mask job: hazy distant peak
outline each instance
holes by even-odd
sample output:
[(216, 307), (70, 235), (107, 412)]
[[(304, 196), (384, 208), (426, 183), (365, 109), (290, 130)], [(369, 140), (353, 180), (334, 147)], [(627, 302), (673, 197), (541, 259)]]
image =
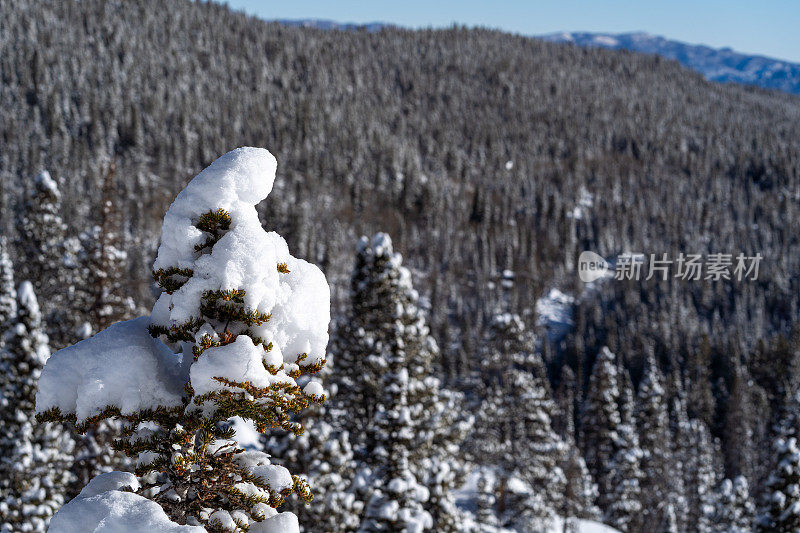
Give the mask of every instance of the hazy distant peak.
[(728, 47), (718, 49), (703, 45), (689, 44), (642, 32), (636, 32), (617, 34), (582, 32), (559, 32), (540, 37), (546, 41), (572, 43), (577, 45), (615, 49), (622, 49), (658, 55), (678, 61), (685, 66), (701, 73), (709, 80), (721, 82), (733, 82), (780, 90), (800, 95), (800, 64), (767, 57), (737, 52)]

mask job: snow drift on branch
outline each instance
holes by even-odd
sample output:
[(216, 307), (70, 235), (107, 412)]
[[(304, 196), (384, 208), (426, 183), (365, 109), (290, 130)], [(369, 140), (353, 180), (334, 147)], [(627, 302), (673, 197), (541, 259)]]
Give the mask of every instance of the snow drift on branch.
[[(327, 327), (330, 320), (330, 292), (324, 276), (316, 266), (290, 255), (285, 240), (275, 232), (265, 232), (261, 226), (255, 206), (267, 197), (272, 188), (276, 166), (275, 158), (266, 150), (255, 148), (240, 148), (223, 155), (192, 180), (171, 205), (164, 219), (158, 255), (153, 270), (176, 268), (193, 270), (191, 278), (172, 294), (164, 292), (154, 306), (151, 317), (154, 323), (168, 327), (187, 322), (199, 308), (203, 294), (207, 291), (238, 289), (244, 291), (244, 307), (272, 315), (263, 325), (252, 328), (254, 335), (268, 340), (280, 349), (286, 363), (295, 364), (299, 354), (306, 354), (303, 365), (315, 364), (324, 358), (328, 338)], [(200, 215), (222, 209), (230, 215), (230, 230), (215, 243), (211, 252), (198, 258), (197, 250), (203, 247), (207, 236), (195, 224)], [(267, 266), (277, 264), (286, 266), (283, 273)]]
[(181, 357), (171, 352), (168, 347), (148, 333), (149, 318), (141, 317), (136, 319), (115, 324), (92, 337), (55, 353), (47, 362), (39, 381), (39, 390), (36, 397), (37, 412), (44, 412), (57, 407), (63, 414), (76, 414), (78, 422), (98, 414), (104, 407), (111, 406), (119, 408), (123, 415), (160, 406), (169, 407), (181, 405), (181, 393), (183, 385), (187, 380), (186, 372), (181, 368)]

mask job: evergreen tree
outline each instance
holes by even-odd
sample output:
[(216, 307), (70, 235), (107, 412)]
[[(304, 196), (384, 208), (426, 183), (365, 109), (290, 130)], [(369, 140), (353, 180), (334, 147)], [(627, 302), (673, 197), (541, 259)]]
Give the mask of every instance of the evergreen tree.
[[(279, 432), (263, 437), (261, 443), (267, 452), (281, 459), (282, 465), (308, 480), (314, 494), (313, 506), (299, 502), (287, 502), (287, 507), (299, 517), (301, 532), (328, 531), (335, 533), (353, 533), (358, 530), (363, 512), (367, 480), (356, 476), (358, 466), (349, 434), (341, 427), (348, 414), (335, 408), (337, 388), (335, 381), (329, 388), (330, 399), (324, 405), (314, 405), (301, 415), (307, 431), (298, 436), (291, 432)], [(330, 358), (325, 366), (317, 375), (327, 382), (335, 371), (332, 367), (337, 362)], [(338, 328), (334, 326), (329, 350), (335, 353), (341, 353), (337, 347), (341, 342), (337, 334)]]
[(14, 269), (8, 254), (7, 243), (5, 237), (0, 237), (0, 348), (4, 343), (4, 337), (11, 327), (17, 312), (16, 305), (16, 292), (14, 282)]
[(670, 374), (670, 438), (673, 461), (671, 465), (671, 486), (669, 490), (668, 501), (673, 504), (679, 529), (701, 533), (710, 533), (714, 530), (711, 521), (713, 506), (714, 490), (718, 482), (717, 470), (722, 468), (719, 460), (718, 443), (711, 436), (707, 425), (698, 419), (689, 419), (686, 406), (686, 394), (680, 376), (676, 370)]
[(101, 330), (113, 323), (129, 317), (133, 307), (132, 303), (125, 295), (125, 285), (127, 255), (123, 248), (121, 218), (116, 204), (118, 193), (116, 186), (116, 165), (112, 162), (104, 175), (102, 183), (102, 194), (98, 205), (94, 210), (98, 215), (97, 224), (80, 235), (81, 252), (79, 257), (81, 286), (78, 290), (87, 317), (93, 330)]
[(354, 485), (356, 477), (355, 472), (356, 465), (348, 433), (334, 428), (325, 412), (309, 418), (306, 424), (306, 430), (302, 435), (295, 437), (291, 434), (270, 439), (266, 445), (270, 453), (281, 458), (282, 465), (308, 479), (314, 494), (313, 505), (295, 505), (291, 507), (298, 516), (302, 530), (311, 533), (321, 531), (333, 533), (352, 533), (358, 530), (364, 505), (357, 497), (358, 491)]
[(764, 500), (758, 516), (755, 522), (757, 532), (770, 532), (783, 533), (796, 532), (800, 527), (800, 446), (797, 441), (800, 436), (800, 424), (798, 420), (798, 406), (800, 406), (800, 396), (795, 396), (793, 406), (786, 418), (781, 424), (773, 446), (774, 452), (772, 467), (772, 471), (766, 482)]
[[(517, 314), (501, 313), (493, 318), (481, 357), (482, 370), (479, 396), (482, 400), (472, 441), (474, 461), (497, 465), (496, 502), (498, 515), (503, 519), (517, 521), (525, 515), (531, 527), (544, 529), (565, 506), (564, 497), (566, 481), (561, 465), (565, 462), (567, 446), (553, 429), (551, 423), (555, 409), (542, 360), (535, 352), (534, 340)], [(526, 496), (524, 491), (510, 491), (509, 484), (514, 477), (520, 480), (533, 491)]]
[(599, 500), (602, 509), (605, 499), (604, 521), (624, 531), (638, 531), (642, 525), (641, 482), (642, 477), (641, 467), (642, 451), (639, 443), (634, 414), (634, 393), (630, 375), (621, 366), (619, 369), (621, 390), (620, 399), (620, 416), (622, 423), (617, 427), (618, 446), (609, 466), (613, 474), (607, 477), (606, 497), (601, 496)]
[[(641, 463), (642, 476), (641, 491), (644, 523), (656, 523), (659, 511), (658, 507), (670, 502), (670, 489), (673, 485), (673, 472), (670, 467), (672, 460), (670, 447), (669, 420), (662, 375), (652, 354), (649, 352), (646, 362), (645, 372), (637, 391), (636, 416), (640, 445), (643, 452)], [(671, 520), (675, 519), (675, 506), (670, 505)]]
[(430, 530), (433, 525), (432, 517), (423, 507), (429, 496), (428, 489), (419, 484), (410, 467), (409, 455), (414, 438), (413, 416), (408, 401), (410, 380), (403, 348), (399, 346), (386, 355), (387, 367), (382, 379), (382, 397), (371, 429), (372, 453), (373, 458), (367, 467), (372, 475), (374, 486), (366, 507), (365, 515), (359, 531), (364, 533), (373, 532), (402, 533), (416, 531)]
[(735, 444), (724, 448), (725, 472), (743, 475), (749, 479), (756, 479), (757, 452), (756, 447), (756, 428), (758, 424), (757, 404), (756, 400), (758, 391), (746, 366), (740, 360), (739, 356), (733, 356), (731, 374), (730, 392), (725, 402), (725, 412), (723, 434), (724, 441)]
[(641, 512), (640, 493), (640, 465), (641, 455), (632, 415), (632, 388), (626, 373), (620, 377), (614, 354), (605, 346), (599, 353), (592, 372), (582, 415), (582, 436), (587, 464), (599, 487), (598, 503), (604, 514), (604, 521), (622, 530), (635, 530), (635, 525)]
[(715, 511), (713, 517), (714, 531), (722, 533), (746, 533), (753, 531), (754, 506), (750, 496), (747, 480), (743, 476), (739, 476), (732, 481), (726, 478), (719, 486), (716, 499)]
[(65, 501), (65, 494), (71, 477), (69, 473), (73, 443), (69, 435), (59, 427), (49, 424), (39, 424), (34, 420), (36, 383), (44, 363), (50, 355), (47, 336), (41, 331), (41, 315), (32, 284), (26, 281), (20, 284), (17, 293), (18, 297), (16, 323), (9, 333), (7, 342), (0, 354), (0, 406), (2, 418), (0, 429), (0, 514), (3, 532), (22, 531), (44, 532), (51, 517)]
[(656, 520), (652, 523), (656, 525), (658, 533), (680, 533), (681, 530), (678, 527), (676, 513), (674, 507), (669, 502), (663, 502), (657, 509), (657, 512), (651, 513), (651, 516), (655, 516)]
[(594, 482), (578, 447), (572, 442), (567, 442), (568, 446), (566, 456), (562, 463), (561, 467), (564, 472), (566, 481), (564, 492), (564, 504), (560, 512), (563, 517), (574, 517), (586, 519), (597, 520), (601, 519), (601, 514), (596, 504), (598, 497), (598, 487)]
[[(320, 269), (290, 255), (285, 242), (278, 234), (265, 232), (259, 223), (255, 206), (269, 194), (277, 165), (273, 156), (261, 148), (241, 148), (225, 154), (193, 179), (172, 204), (165, 217), (153, 276), (163, 291), (153, 308), (148, 327), (150, 335), (163, 341), (159, 349), (181, 350), (188, 374), (179, 405), (142, 408), (124, 416), (117, 405), (94, 406), (97, 414), (83, 419), (43, 403), (40, 420), (71, 420), (81, 429), (109, 417), (124, 417), (123, 437), (114, 444), (137, 462), (136, 473), (144, 479), (140, 492), (159, 503), (176, 523), (202, 525), (211, 532), (247, 530), (252, 523), (267, 519), (289, 494), (295, 493), (307, 501), (312, 499), (305, 481), (272, 463), (265, 453), (241, 448), (229, 420), (237, 416), (252, 421), (260, 432), (277, 427), (300, 434), (303, 429), (290, 415), (326, 399), (320, 383), (313, 381), (301, 388), (294, 379), (323, 368), (329, 318), (329, 289)], [(141, 328), (142, 319), (119, 323), (59, 355), (65, 361), (128, 330)]]
[(575, 426), (575, 402), (574, 398), (577, 387), (577, 383), (574, 373), (569, 366), (565, 365), (562, 369), (561, 378), (556, 394), (557, 402), (559, 406), (557, 419), (561, 428), (559, 432), (565, 441), (567, 449), (560, 466), (565, 476), (564, 503), (560, 512), (563, 517), (573, 517), (596, 520), (600, 519), (601, 514), (595, 503), (598, 496), (598, 489), (588, 470), (584, 459), (577, 445)]
[[(397, 497), (412, 509), (418, 502), (430, 516), (437, 531), (457, 531), (460, 519), (450, 492), (460, 480), (462, 467), (458, 458), (458, 446), (466, 434), (466, 423), (458, 409), (459, 397), (442, 387), (434, 372), (438, 349), (430, 334), (407, 268), (402, 266), (402, 257), (393, 251), (391, 239), (386, 234), (378, 233), (369, 241), (365, 236), (359, 241), (351, 287), (351, 306), (349, 317), (339, 338), (344, 340), (337, 349), (336, 358), (340, 377), (336, 402), (338, 411), (347, 414), (342, 421), (345, 430), (351, 435), (362, 473), (368, 470), (379, 485), (380, 496), (368, 496), (367, 516), (371, 517), (363, 527), (383, 527), (370, 511), (376, 509), (377, 502)], [(408, 499), (406, 491), (394, 492), (395, 487), (383, 486), (400, 473), (408, 477), (407, 484), (426, 486), (427, 497), (423, 500)], [(401, 415), (404, 431), (391, 427), (386, 419)]]
[(50, 340), (57, 347), (61, 347), (74, 340), (75, 330), (80, 321), (76, 317), (81, 308), (75, 305), (75, 289), (67, 272), (74, 267), (74, 250), (66, 236), (66, 227), (61, 216), (61, 194), (55, 181), (46, 170), (37, 175), (18, 215), (17, 226), (19, 234), (17, 241), (17, 257), (26, 258), (17, 265), (17, 279), (31, 280), (35, 291), (42, 303), (42, 310)]
[(714, 529), (713, 519), (714, 501), (714, 490), (718, 481), (718, 462), (716, 448), (718, 446), (711, 436), (707, 426), (700, 420), (687, 421), (686, 432), (678, 436), (680, 444), (680, 466), (683, 473), (683, 483), (687, 510), (685, 522), (688, 526), (699, 533), (711, 533)]

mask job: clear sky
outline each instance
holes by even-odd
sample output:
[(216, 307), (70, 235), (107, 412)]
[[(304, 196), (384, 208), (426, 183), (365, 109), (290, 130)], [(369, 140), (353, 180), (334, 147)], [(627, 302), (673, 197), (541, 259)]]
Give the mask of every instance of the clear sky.
[(642, 31), (686, 42), (703, 44), (800, 62), (800, 0), (673, 0), (669, 1), (625, 0), (529, 0), (461, 1), (407, 0), (390, 2), (382, 0), (227, 0), (231, 7), (267, 19), (326, 19), (341, 22), (387, 22), (409, 27), (444, 27), (455, 22), (472, 26), (485, 26), (527, 35), (537, 35), (562, 31), (590, 31), (615, 33)]

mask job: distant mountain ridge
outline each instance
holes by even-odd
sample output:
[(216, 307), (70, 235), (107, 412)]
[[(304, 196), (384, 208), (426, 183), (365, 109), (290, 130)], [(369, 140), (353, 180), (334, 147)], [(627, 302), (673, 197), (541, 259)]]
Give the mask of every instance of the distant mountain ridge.
[[(737, 83), (784, 91), (790, 93), (800, 95), (800, 64), (768, 57), (737, 52), (729, 48), (715, 48), (676, 41), (642, 32), (615, 34), (584, 32), (561, 32), (536, 37), (550, 42), (573, 43), (577, 45), (613, 49), (622, 49), (642, 53), (657, 55), (677, 61), (687, 67), (700, 73), (711, 81)], [(365, 30), (369, 32), (376, 32), (395, 25), (383, 22), (357, 23), (344, 23), (321, 19), (284, 19), (275, 21), (285, 25), (300, 27), (308, 27), (326, 30)]]
[(598, 47), (612, 49), (623, 49), (643, 53), (653, 54), (677, 61), (687, 67), (699, 72), (711, 81), (724, 82), (732, 82), (779, 90), (800, 95), (800, 64), (762, 56), (745, 54), (726, 48), (717, 49), (703, 45), (690, 44), (640, 32), (636, 33), (613, 34), (580, 32), (563, 32), (540, 37), (551, 42), (567, 42), (582, 46)]
[(314, 28), (324, 30), (341, 30), (346, 31), (359, 30), (363, 29), (369, 32), (375, 32), (387, 27), (394, 27), (390, 24), (381, 22), (355, 23), (342, 23), (330, 20), (322, 19), (278, 19), (274, 21), (284, 25), (296, 27)]

